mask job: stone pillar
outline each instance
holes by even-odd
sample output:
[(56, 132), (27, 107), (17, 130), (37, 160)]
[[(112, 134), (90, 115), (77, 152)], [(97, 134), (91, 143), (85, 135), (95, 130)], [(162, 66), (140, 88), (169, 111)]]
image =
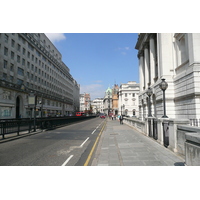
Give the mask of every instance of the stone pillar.
[(151, 79), (150, 81), (152, 85), (154, 83), (155, 73), (155, 56), (156, 58), (155, 52), (156, 54), (155, 49), (155, 45), (154, 36), (155, 35), (151, 34), (150, 39), (150, 67)]
[(144, 88), (145, 83), (144, 80), (144, 54), (142, 50), (138, 55), (139, 61), (139, 68), (140, 72), (139, 70), (140, 76), (140, 92), (142, 92)]
[(158, 139), (157, 140), (160, 144), (164, 146), (164, 137), (163, 126), (163, 122), (167, 122), (168, 118), (158, 118), (157, 125)]
[(177, 125), (189, 125), (189, 122), (191, 122), (187, 119), (169, 119), (169, 144), (168, 148), (174, 152), (178, 152), (177, 146), (178, 142), (177, 129)]
[(145, 71), (144, 69), (145, 73), (145, 77), (144, 75), (145, 81), (145, 89), (149, 88), (148, 87), (149, 82), (150, 84), (150, 80), (149, 76), (150, 78), (149, 65), (149, 44), (147, 43), (145, 43), (144, 48), (144, 65)]

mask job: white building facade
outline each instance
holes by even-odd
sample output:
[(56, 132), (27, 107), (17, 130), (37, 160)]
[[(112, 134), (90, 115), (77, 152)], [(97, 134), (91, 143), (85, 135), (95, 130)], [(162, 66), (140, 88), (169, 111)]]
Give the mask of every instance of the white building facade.
[(129, 82), (125, 84), (121, 84), (119, 88), (119, 92), (118, 95), (119, 97), (118, 102), (118, 106), (119, 114), (125, 115), (126, 116), (135, 117), (139, 117), (139, 110), (138, 97), (140, 88), (139, 84), (133, 81), (129, 81)]
[(74, 113), (75, 109), (79, 109), (79, 99), (80, 87), (71, 75), (69, 69), (62, 61), (62, 56), (56, 48), (46, 36), (45, 34), (39, 33), (1, 33), (0, 36), (0, 107), (0, 118), (17, 118), (20, 116), (25, 118), (30, 117), (30, 108), (28, 100), (31, 92), (37, 97), (35, 104), (36, 104), (36, 117), (44, 116), (67, 115)]
[(140, 114), (140, 118), (144, 120), (148, 115), (148, 97), (146, 93), (149, 86), (152, 90), (153, 94), (150, 98), (152, 115), (157, 118), (161, 118), (163, 114), (163, 93), (159, 86), (163, 78), (168, 83), (168, 87), (165, 92), (166, 100), (166, 113), (169, 118), (194, 119), (200, 119), (200, 33), (143, 33), (138, 35), (138, 40), (135, 48), (138, 50), (140, 81), (139, 108)]
[(103, 113), (104, 111), (103, 98), (98, 98), (94, 99), (91, 103), (93, 111), (93, 113), (98, 114), (99, 113)]

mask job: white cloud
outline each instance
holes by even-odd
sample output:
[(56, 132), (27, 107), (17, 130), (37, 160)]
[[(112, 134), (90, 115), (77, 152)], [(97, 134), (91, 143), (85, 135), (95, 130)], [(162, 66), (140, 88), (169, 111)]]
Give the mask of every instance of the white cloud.
[(62, 33), (45, 33), (46, 36), (50, 39), (52, 43), (57, 42), (59, 42), (61, 40), (65, 40), (66, 38), (64, 34)]
[(91, 97), (91, 101), (92, 100), (96, 98), (103, 98), (105, 94), (105, 88), (104, 90), (103, 85), (99, 84), (91, 84), (89, 85), (81, 85), (80, 88), (80, 92), (81, 94), (85, 93), (89, 93)]
[(121, 51), (122, 56), (123, 55), (126, 55), (128, 53), (126, 52), (130, 50), (130, 47), (119, 47), (115, 50), (120, 51)]

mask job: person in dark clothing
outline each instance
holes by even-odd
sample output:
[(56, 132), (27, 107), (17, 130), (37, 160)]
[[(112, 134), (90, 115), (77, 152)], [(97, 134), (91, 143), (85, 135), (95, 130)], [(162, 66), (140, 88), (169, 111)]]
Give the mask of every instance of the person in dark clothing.
[(124, 116), (120, 115), (119, 120), (120, 120), (120, 124), (123, 124), (123, 117)]

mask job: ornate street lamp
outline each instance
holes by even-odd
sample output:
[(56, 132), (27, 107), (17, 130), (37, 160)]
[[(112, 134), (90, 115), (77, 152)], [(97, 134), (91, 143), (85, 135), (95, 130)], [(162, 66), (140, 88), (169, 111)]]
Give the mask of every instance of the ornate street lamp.
[(162, 81), (159, 85), (160, 88), (163, 92), (163, 100), (164, 114), (162, 117), (163, 118), (168, 118), (166, 115), (166, 108), (165, 95), (165, 91), (168, 87), (168, 85), (164, 78), (160, 80), (162, 80)]
[(148, 117), (152, 117), (151, 111), (151, 107), (150, 98), (152, 96), (153, 92), (151, 88), (149, 86), (148, 89), (146, 93), (147, 94), (149, 98), (148, 99)]

